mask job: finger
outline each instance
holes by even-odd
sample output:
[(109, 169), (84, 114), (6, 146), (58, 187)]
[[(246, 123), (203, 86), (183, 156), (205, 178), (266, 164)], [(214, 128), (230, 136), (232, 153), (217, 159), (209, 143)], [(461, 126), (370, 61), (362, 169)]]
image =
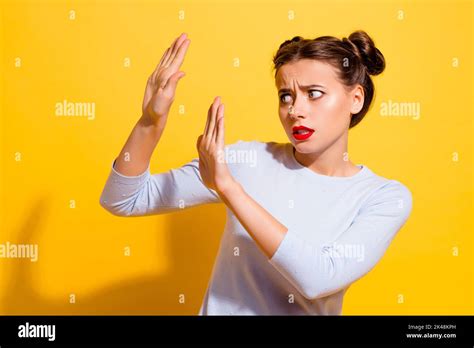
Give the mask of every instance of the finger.
[(189, 38), (183, 41), (183, 42), (180, 46), (175, 55), (171, 58), (170, 59), (171, 63), (170, 63), (169, 67), (173, 69), (178, 70), (181, 66), (184, 60), (184, 58), (190, 43), (190, 42)]
[(155, 66), (155, 71), (157, 71), (162, 65), (162, 64), (170, 49), (169, 46), (165, 51), (156, 67)]
[[(164, 68), (168, 68), (174, 59), (172, 54), (176, 55), (176, 53), (173, 53), (173, 49), (176, 52), (178, 45), (182, 46), (182, 44), (186, 38), (186, 34), (184, 33), (174, 41), (173, 45), (169, 48), (166, 56), (154, 73), (154, 77), (155, 85), (159, 80), (160, 86), (157, 86), (157, 89), (164, 88), (168, 81), (170, 75), (178, 71), (181, 65), (175, 67), (174, 65), (172, 69), (167, 69), (166, 73), (159, 76), (158, 75), (164, 71), (159, 69), (160, 67)], [(186, 48), (190, 44), (186, 43)]]
[(166, 66), (168, 60), (171, 54), (172, 50), (172, 49), (178, 38), (175, 38), (171, 45), (168, 48), (165, 56), (163, 60), (161, 65), (162, 67)]
[(216, 117), (217, 109), (220, 104), (220, 98), (219, 96), (215, 98), (211, 108), (211, 113), (209, 121), (209, 125), (207, 130), (206, 141), (206, 149), (209, 149), (209, 146), (212, 140), (212, 133), (215, 126), (215, 121)]
[(204, 137), (207, 133), (207, 129), (208, 131), (210, 117), (213, 103), (211, 103), (210, 108), (209, 106), (206, 122), (203, 133)]
[(185, 73), (181, 71), (179, 71), (175, 73), (168, 79), (166, 86), (164, 87), (169, 93), (174, 95), (178, 82), (181, 78), (185, 76)]
[(164, 58), (160, 65), (160, 67), (166, 67), (166, 65), (170, 55), (171, 55), (171, 47), (168, 47)]
[(222, 150), (223, 150), (225, 142), (224, 135), (225, 137), (224, 124), (224, 104), (222, 104), (222, 110), (221, 114), (222, 114), (218, 119), (218, 124), (216, 138), (216, 143), (217, 149)]
[(186, 47), (189, 45), (190, 41), (187, 37), (187, 35), (183, 33), (180, 37), (176, 43), (175, 47), (170, 56), (168, 62), (168, 66), (177, 66), (174, 62), (180, 50), (182, 51), (183, 46), (187, 46)]
[(216, 111), (219, 105), (220, 99), (220, 97), (216, 97), (211, 105), (208, 116), (208, 125), (205, 134), (208, 140), (211, 138), (212, 133), (215, 121), (215, 117)]
[(200, 144), (203, 136), (202, 134), (198, 136), (196, 143), (196, 147), (199, 152)]
[(158, 69), (156, 70), (155, 70), (150, 78), (150, 82), (154, 89), (156, 87), (157, 81), (157, 73)]
[(172, 53), (172, 49), (175, 45), (179, 37), (177, 39), (176, 37), (171, 46), (166, 49), (159, 62), (156, 66), (154, 71), (152, 74), (152, 79), (153, 83), (156, 83), (156, 76), (158, 72), (160, 67), (164, 67), (167, 62), (169, 61), (169, 57), (170, 57)]
[(171, 47), (168, 47), (165, 52), (163, 56), (158, 65), (157, 65), (153, 74), (154, 76), (153, 81), (157, 82), (156, 81), (156, 76), (158, 73), (160, 69), (160, 68), (165, 67), (166, 62), (168, 61), (169, 57), (171, 54)]
[(160, 60), (160, 61), (155, 68), (149, 79), (149, 82), (154, 86), (156, 85), (157, 81), (157, 75), (160, 68), (165, 57), (168, 53), (169, 51), (169, 47), (165, 52)]
[(216, 142), (216, 138), (218, 126), (218, 121), (223, 115), (224, 108), (224, 104), (220, 104), (217, 110), (216, 109), (215, 123), (212, 132), (211, 138), (214, 143)]
[(168, 55), (166, 60), (163, 63), (163, 67), (168, 67), (171, 62), (171, 58), (175, 55), (178, 47), (178, 43), (180, 44), (186, 38), (186, 34), (184, 33), (183, 33), (174, 40), (172, 46), (171, 44), (169, 55)]

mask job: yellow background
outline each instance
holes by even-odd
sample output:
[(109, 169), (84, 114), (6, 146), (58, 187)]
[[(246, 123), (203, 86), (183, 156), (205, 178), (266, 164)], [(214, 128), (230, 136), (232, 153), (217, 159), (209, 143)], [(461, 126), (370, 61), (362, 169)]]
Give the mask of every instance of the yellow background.
[[(472, 151), (473, 87), (472, 82), (473, 4), (466, 1), (130, 1), (6, 1), (1, 5), (1, 170), (0, 243), (38, 243), (40, 260), (0, 259), (0, 314), (198, 314), (226, 218), (224, 205), (204, 206), (160, 216), (121, 218), (113, 216), (99, 206), (99, 198), (112, 164), (140, 114), (146, 80), (173, 39), (185, 31), (192, 41), (182, 68), (187, 74), (180, 82), (168, 125), (152, 158), (151, 171), (156, 173), (180, 166), (198, 155), (194, 143), (203, 130), (209, 104), (219, 94), (226, 105), (226, 144), (241, 140), (288, 141), (277, 116), (277, 96), (271, 69), (272, 56), (281, 42), (298, 34), (311, 39), (322, 35), (347, 36), (356, 29), (366, 30), (386, 57), (387, 67), (383, 74), (374, 78), (377, 96), (366, 118), (349, 133), (349, 152), (353, 163), (363, 163), (380, 175), (399, 180), (412, 190), (414, 202), (412, 215), (375, 269), (351, 286), (345, 297), (343, 314), (473, 314), (473, 296)], [(420, 102), (422, 115), (417, 121), (409, 117), (381, 117), (379, 111), (382, 101)], [(64, 101), (96, 103), (96, 117), (55, 117), (55, 104)], [(178, 113), (178, 104), (186, 107), (183, 114)], [(185, 294), (185, 303), (179, 303), (179, 294)], [(76, 295), (76, 303), (70, 303), (70, 294)], [(21, 58), (21, 66), (15, 66), (15, 58)], [(128, 245), (132, 255), (123, 255)], [(127, 56), (132, 64), (123, 66)], [(72, 9), (76, 19), (70, 19)]]

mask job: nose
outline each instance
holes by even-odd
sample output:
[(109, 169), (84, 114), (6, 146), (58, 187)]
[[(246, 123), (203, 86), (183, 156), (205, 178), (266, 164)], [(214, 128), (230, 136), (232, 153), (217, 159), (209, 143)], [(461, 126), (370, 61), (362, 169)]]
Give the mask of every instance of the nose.
[(297, 97), (294, 102), (294, 103), (289, 106), (289, 108), (288, 113), (290, 117), (299, 118), (304, 118), (306, 117), (304, 105), (304, 102), (301, 97)]

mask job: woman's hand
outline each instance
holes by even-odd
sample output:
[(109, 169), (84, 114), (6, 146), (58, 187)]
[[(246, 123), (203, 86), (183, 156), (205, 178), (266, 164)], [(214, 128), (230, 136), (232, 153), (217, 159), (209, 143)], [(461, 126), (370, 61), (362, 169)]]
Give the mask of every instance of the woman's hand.
[(178, 81), (186, 74), (179, 70), (183, 62), (190, 41), (184, 33), (175, 39), (171, 46), (165, 51), (155, 70), (148, 79), (142, 106), (143, 117), (149, 122), (156, 124), (162, 121), (165, 121), (175, 97), (175, 93)]
[(235, 182), (226, 164), (224, 148), (225, 144), (224, 137), (224, 104), (221, 104), (220, 97), (216, 97), (210, 107), (208, 113), (207, 121), (205, 126), (204, 133), (198, 137), (197, 144), (197, 148), (199, 155), (199, 168), (202, 179), (204, 183), (207, 187), (220, 193)]

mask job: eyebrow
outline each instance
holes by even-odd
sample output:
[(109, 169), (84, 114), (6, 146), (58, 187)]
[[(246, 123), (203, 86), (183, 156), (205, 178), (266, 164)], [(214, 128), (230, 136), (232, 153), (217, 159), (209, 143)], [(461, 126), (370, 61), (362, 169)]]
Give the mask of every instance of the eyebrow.
[[(307, 89), (316, 87), (320, 87), (325, 88), (325, 86), (317, 84), (310, 84), (312, 85), (299, 86), (303, 89)], [(281, 88), (283, 89), (279, 89), (278, 93), (284, 92), (288, 92), (291, 91), (290, 89), (286, 88)]]

